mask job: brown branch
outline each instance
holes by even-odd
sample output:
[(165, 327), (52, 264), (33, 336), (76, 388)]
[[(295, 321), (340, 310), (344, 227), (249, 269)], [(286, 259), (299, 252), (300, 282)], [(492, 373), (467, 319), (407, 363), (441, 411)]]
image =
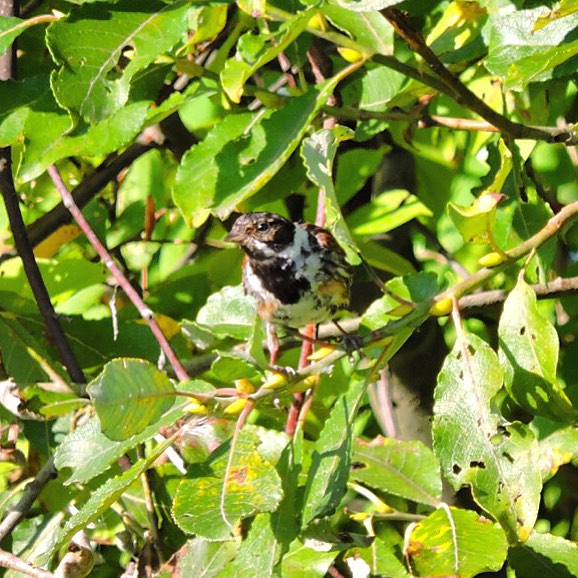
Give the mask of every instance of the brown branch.
[(509, 259), (500, 265), (492, 268), (483, 268), (455, 286), (445, 291), (436, 297), (435, 301), (438, 302), (455, 295), (458, 298), (482, 285), (485, 282), (520, 259), (539, 247), (545, 242), (557, 234), (563, 226), (578, 216), (578, 202), (574, 202), (564, 207), (546, 223), (546, 225), (537, 233), (511, 250), (504, 252)]
[[(550, 282), (530, 285), (538, 299), (551, 299), (578, 294), (578, 277), (573, 277), (569, 278), (558, 278)], [(493, 306), (504, 302), (509, 294), (509, 290), (502, 289), (483, 292), (465, 296), (460, 299), (458, 304), (460, 310), (464, 313), (472, 309)]]
[(143, 319), (148, 325), (159, 344), (161, 349), (173, 368), (177, 377), (181, 381), (185, 381), (189, 378), (187, 373), (177, 357), (149, 308), (147, 307), (138, 293), (133, 287), (111, 256), (79, 209), (56, 167), (52, 165), (47, 171), (60, 193), (65, 207), (70, 211), (76, 222), (98, 254), (103, 263), (107, 267), (127, 296), (137, 309)]
[[(135, 143), (130, 146), (121, 154), (111, 160), (107, 159), (80, 183), (72, 192), (73, 199), (79, 208), (83, 208), (104, 187), (118, 176), (120, 172), (129, 166), (138, 158), (156, 146), (152, 144), (145, 144)], [(30, 237), (31, 241), (34, 247), (62, 225), (71, 222), (72, 217), (62, 202), (33, 223), (30, 227)]]
[(0, 152), (0, 187), (8, 216), (14, 240), (14, 244), (23, 264), (24, 270), (51, 340), (58, 352), (61, 361), (65, 367), (72, 381), (78, 383), (85, 383), (85, 377), (66, 336), (60, 324), (33, 253), (32, 247), (28, 237), (20, 209), (18, 194), (15, 189), (12, 175), (11, 152), (9, 148), (2, 148)]
[(446, 68), (437, 56), (427, 45), (420, 33), (413, 28), (405, 14), (396, 8), (387, 8), (381, 12), (408, 45), (410, 49), (423, 58), (432, 70), (443, 82), (456, 102), (472, 110), (502, 132), (516, 139), (529, 139), (540, 140), (552, 143), (563, 143), (567, 145), (573, 145), (578, 143), (577, 135), (572, 130), (564, 129), (554, 129), (546, 131), (536, 127), (526, 126), (512, 121), (493, 109), (469, 89), (455, 76)]
[[(322, 110), (340, 119), (354, 121), (375, 119), (390, 122), (404, 121), (416, 123), (418, 128), (423, 129), (440, 127), (461, 130), (487, 132), (500, 132), (498, 128), (489, 122), (466, 118), (446, 117), (438, 115), (429, 115), (426, 113), (418, 114), (401, 110), (381, 111), (374, 111), (355, 109), (350, 107), (344, 108), (325, 106)], [(559, 129), (551, 127), (534, 126), (531, 127), (554, 135), (559, 133)]]
[[(116, 178), (120, 172), (129, 166), (138, 158), (146, 152), (152, 149), (154, 145), (137, 143), (130, 146), (121, 154), (111, 160), (107, 159), (80, 183), (72, 192), (73, 197), (77, 205), (81, 208), (94, 198), (96, 194), (112, 180)], [(31, 245), (35, 247), (62, 226), (71, 222), (72, 218), (64, 204), (60, 203), (51, 210), (40, 217), (28, 227), (28, 235)], [(16, 252), (8, 252), (0, 256), (0, 263), (16, 256)]]
[(0, 542), (10, 533), (20, 520), (24, 518), (47, 483), (56, 476), (56, 471), (52, 455), (44, 465), (33, 480), (27, 485), (19, 502), (9, 510), (0, 524)]
[(50, 572), (31, 565), (17, 557), (5, 551), (0, 549), (0, 566), (10, 569), (35, 578), (50, 578), (54, 576), (54, 574)]

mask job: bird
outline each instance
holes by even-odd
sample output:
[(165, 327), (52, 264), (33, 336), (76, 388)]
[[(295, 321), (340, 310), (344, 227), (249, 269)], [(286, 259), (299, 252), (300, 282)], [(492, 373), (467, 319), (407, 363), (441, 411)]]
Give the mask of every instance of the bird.
[(245, 255), (242, 280), (245, 293), (255, 299), (259, 316), (269, 324), (277, 324), (292, 328), (301, 328), (308, 324), (317, 324), (332, 320), (340, 310), (347, 309), (350, 301), (350, 290), (353, 273), (352, 267), (347, 263), (344, 252), (334, 237), (328, 230), (309, 223), (294, 222), (277, 214), (266, 212), (250, 212), (238, 217), (224, 240), (239, 244)]

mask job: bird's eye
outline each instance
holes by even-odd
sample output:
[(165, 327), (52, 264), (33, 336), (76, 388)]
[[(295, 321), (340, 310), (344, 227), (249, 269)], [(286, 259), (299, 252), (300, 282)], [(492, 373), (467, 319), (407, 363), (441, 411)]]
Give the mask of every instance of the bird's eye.
[(263, 232), (267, 231), (270, 227), (269, 223), (265, 222), (259, 222), (256, 227), (259, 232)]

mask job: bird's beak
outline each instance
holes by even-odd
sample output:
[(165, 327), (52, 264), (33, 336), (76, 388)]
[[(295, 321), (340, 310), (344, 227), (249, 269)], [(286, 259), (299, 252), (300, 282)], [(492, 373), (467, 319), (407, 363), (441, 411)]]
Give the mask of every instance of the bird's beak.
[(242, 236), (239, 232), (234, 230), (234, 228), (225, 236), (224, 240), (228, 242), (236, 243), (240, 243)]

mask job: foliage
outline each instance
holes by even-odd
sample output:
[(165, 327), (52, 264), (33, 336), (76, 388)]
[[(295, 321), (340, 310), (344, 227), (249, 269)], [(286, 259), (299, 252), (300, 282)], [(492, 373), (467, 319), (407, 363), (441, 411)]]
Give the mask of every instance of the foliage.
[[(578, 575), (577, 428), (576, 307), (578, 236), (572, 220), (578, 213), (576, 137), (571, 126), (577, 103), (578, 13), (576, 2), (336, 0), (300, 3), (251, 1), (199, 3), (188, 0), (60, 0), (33, 2), (19, 16), (0, 16), (0, 64), (7, 65), (17, 42), (17, 77), (1, 81), (0, 95), (0, 185), (5, 203), (0, 208), (0, 401), (2, 455), (0, 485), (0, 564), (9, 568), (4, 575), (71, 576), (63, 561), (77, 565), (77, 575), (259, 576), (532, 576)], [(223, 240), (237, 213), (262, 210), (312, 222), (322, 214), (356, 271), (351, 312), (341, 320), (356, 336), (344, 338), (325, 326), (322, 340), (332, 343), (299, 364), (300, 341), (279, 327), (283, 348), (277, 367), (269, 367), (263, 325), (240, 286), (242, 254)], [(38, 296), (36, 262), (55, 310)], [(72, 223), (67, 188), (87, 219)], [(299, 420), (289, 407), (304, 398)], [(57, 315), (63, 333), (52, 328)]]

